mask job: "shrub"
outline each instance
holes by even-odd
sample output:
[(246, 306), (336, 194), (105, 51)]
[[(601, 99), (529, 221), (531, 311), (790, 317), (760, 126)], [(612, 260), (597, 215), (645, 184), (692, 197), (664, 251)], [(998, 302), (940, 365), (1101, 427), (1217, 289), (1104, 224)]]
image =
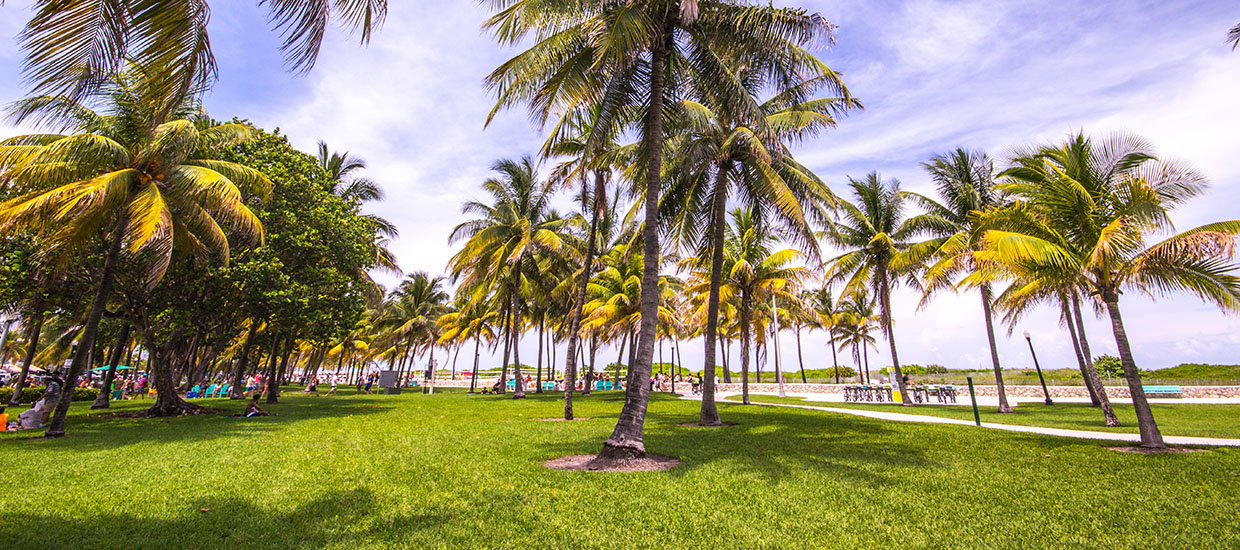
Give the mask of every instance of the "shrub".
[[(34, 403), (45, 393), (45, 386), (33, 386), (24, 388), (19, 399), (20, 403), (27, 404)], [(73, 401), (92, 401), (98, 397), (99, 390), (95, 388), (74, 388)], [(13, 392), (13, 388), (0, 388), (0, 403), (7, 403), (11, 397)]]
[(1108, 355), (1104, 355), (1097, 357), (1094, 361), (1095, 369), (1102, 375), (1112, 377), (1123, 377), (1122, 363), (1120, 359), (1114, 356)]
[(948, 369), (941, 365), (926, 365), (926, 374), (948, 374)]

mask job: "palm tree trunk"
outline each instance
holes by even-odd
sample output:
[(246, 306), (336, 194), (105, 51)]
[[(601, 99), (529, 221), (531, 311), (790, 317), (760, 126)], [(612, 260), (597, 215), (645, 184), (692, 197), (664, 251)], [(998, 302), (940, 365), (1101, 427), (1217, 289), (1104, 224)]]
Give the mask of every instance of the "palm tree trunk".
[(604, 175), (603, 171), (595, 171), (595, 190), (593, 199), (594, 205), (592, 210), (590, 227), (580, 281), (573, 309), (569, 319), (569, 327), (564, 374), (565, 381), (564, 386), (565, 397), (564, 416), (566, 420), (573, 420), (572, 398), (575, 387), (577, 372), (576, 362), (579, 345), (581, 320), (589, 281), (592, 275), (598, 221), (603, 203)]
[(719, 328), (718, 320), (720, 305), (720, 287), (722, 283), (722, 271), (726, 222), (727, 179), (730, 164), (720, 163), (717, 168), (711, 229), (711, 267), (706, 326), (704, 333), (704, 372), (701, 396), (701, 406), (698, 425), (707, 426), (722, 426), (715, 398), (716, 352)]
[[(29, 370), (36, 353), (41, 334), (41, 330), (45, 319), (43, 313), (37, 313), (31, 318), (33, 319), (28, 329), (27, 343), (27, 347), (20, 371), (13, 387), (13, 392), (7, 405), (9, 407), (16, 407), (20, 405), (21, 391), (24, 387), (29, 374)], [(0, 407), (0, 412), (4, 411), (6, 407)]]
[(727, 385), (732, 383), (730, 371), (730, 340), (726, 338), (723, 338), (721, 344), (723, 348), (722, 360), (723, 374), (723, 382)]
[(913, 406), (914, 404), (907, 391), (907, 386), (904, 380), (898, 358), (893, 329), (890, 294), (890, 285), (888, 279), (888, 275), (885, 271), (880, 274), (880, 285), (882, 313), (882, 320), (892, 356), (893, 370), (902, 399), (902, 406)]
[(100, 281), (85, 322), (78, 344), (77, 351), (74, 355), (64, 382), (64, 387), (49, 424), (46, 437), (63, 437), (65, 433), (65, 421), (77, 381), (84, 371), (89, 354), (95, 343), (100, 322), (114, 283), (117, 262), (129, 223), (128, 209), (124, 208), (113, 232), (100, 274)]
[(623, 334), (619, 345), (614, 380), (615, 389), (622, 389), (620, 383), (620, 369), (624, 356), (625, 347), (629, 337), (629, 333), (627, 331)]
[(462, 346), (462, 344), (458, 343), (455, 348), (451, 365), (451, 371), (450, 375), (451, 379), (455, 380), (457, 360)]
[(480, 358), (480, 350), (481, 334), (476, 335), (475, 358), (471, 374), (470, 395), (476, 392), (476, 384), (478, 377), (478, 370)]
[(986, 328), (993, 368), (995, 373), (998, 399), (998, 413), (1004, 413), (1009, 414), (1013, 412), (1008, 402), (1000, 364), (994, 332), (991, 305), (992, 299), (989, 284), (983, 284), (980, 289)]
[(1090, 348), (1084, 325), (1081, 311), (1079, 295), (1073, 291), (1072, 302), (1073, 318), (1076, 325), (1087, 380), (1091, 395), (1091, 402), (1096, 406), (1102, 406), (1105, 401), (1105, 408), (1110, 408), (1110, 404), (1103, 385), (1094, 366)]
[(272, 369), (272, 375), (268, 381), (266, 403), (271, 404), (278, 403), (280, 389), (290, 357), (294, 350), (293, 344), (294, 338), (286, 338), (285, 344), (286, 350), (280, 361), (278, 367)]
[(627, 390), (626, 401), (612, 434), (605, 442), (598, 458), (603, 459), (623, 459), (645, 457), (645, 449), (643, 441), (644, 424), (649, 398), (649, 384), (657, 324), (659, 267), (661, 262), (659, 236), (658, 217), (664, 135), (663, 122), (665, 66), (673, 35), (666, 19), (658, 22), (660, 38), (651, 46), (650, 99), (644, 136), (646, 159), (645, 187), (643, 196), (645, 215), (643, 230), (643, 270), (637, 357), (635, 364), (630, 366), (631, 382)]
[(512, 340), (510, 318), (508, 314), (507, 307), (502, 315), (501, 328), (504, 346), (503, 353), (501, 375), (499, 379), (499, 386), (498, 393), (505, 393), (506, 389), (507, 377), (511, 345)]
[(591, 334), (589, 364), (585, 379), (585, 385), (582, 394), (584, 396), (591, 395), (592, 389), (595, 382), (594, 378), (598, 338), (597, 334)]
[[(251, 319), (251, 323), (239, 357), (234, 372), (230, 387), (230, 399), (244, 399), (244, 386), (243, 382), (256, 329), (259, 323), (257, 319)], [(146, 340), (150, 344), (151, 340)], [(341, 354), (343, 357), (343, 349)]]
[(868, 348), (863, 342), (862, 347), (864, 365), (864, 376), (863, 383), (868, 385), (871, 381), (870, 372), (868, 366)]
[(807, 382), (804, 367), (801, 338), (800, 336), (801, 332), (801, 326), (798, 324), (796, 328), (796, 338), (798, 358), (801, 376), (802, 376), (803, 384), (807, 384)]
[(1081, 343), (1078, 334), (1079, 328), (1074, 321), (1066, 301), (1061, 304), (1063, 314), (1067, 319), (1067, 323), (1079, 366), (1082, 372), (1084, 382), (1089, 390), (1090, 394), (1102, 409), (1107, 426), (1120, 426), (1119, 420), (1115, 414), (1096, 371), (1091, 367), (1087, 366), (1081, 347)]
[(543, 367), (544, 337), (545, 313), (540, 317), (538, 335), (537, 368), (536, 383), (535, 393), (539, 394), (543, 393)]
[(740, 310), (741, 364), (742, 390), (742, 402), (747, 405), (750, 404), (749, 395), (749, 372), (750, 350), (751, 347), (750, 320), (751, 315), (749, 301), (747, 293), (742, 293)]
[(116, 345), (108, 359), (108, 370), (105, 375), (99, 394), (91, 406), (92, 410), (109, 408), (110, 402), (111, 389), (114, 382), (118, 363), (124, 350), (127, 345), (130, 331), (130, 323), (124, 322), (122, 325), (120, 334)]
[[(278, 361), (280, 357), (281, 348), (281, 344), (286, 344), (280, 334), (276, 334), (269, 355), (266, 383), (266, 403), (273, 404), (278, 402), (278, 397), (275, 396), (275, 392), (278, 386)], [(262, 391), (260, 388), (255, 391)]]
[(514, 392), (513, 399), (523, 399), (526, 397), (523, 377), (521, 373), (521, 365), (519, 359), (519, 345), (521, 332), (520, 313), (519, 275), (518, 273), (514, 287), (514, 292), (512, 310), (512, 317), (510, 331), (512, 334), (513, 343), (512, 347), (513, 353), (514, 383)]
[(1145, 448), (1165, 448), (1162, 436), (1154, 418), (1142, 385), (1140, 374), (1134, 362), (1118, 304), (1118, 291), (1114, 289), (1103, 289), (1102, 296), (1110, 317), (1124, 374), (1128, 384), (1138, 422), (1138, 426), (1141, 437), (1141, 446)]
[(827, 335), (828, 337), (828, 343), (831, 349), (832, 353), (834, 372), (835, 383), (840, 385), (840, 378), (838, 365), (837, 352), (832, 332), (833, 331), (833, 327), (828, 329)]

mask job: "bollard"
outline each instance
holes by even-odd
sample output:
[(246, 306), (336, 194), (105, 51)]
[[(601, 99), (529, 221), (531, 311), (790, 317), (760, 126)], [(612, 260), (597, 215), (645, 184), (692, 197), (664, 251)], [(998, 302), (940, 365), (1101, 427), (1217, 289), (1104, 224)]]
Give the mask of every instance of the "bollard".
[(967, 380), (970, 391), (973, 411), (976, 425), (980, 427), (980, 417), (972, 376), (967, 376)]

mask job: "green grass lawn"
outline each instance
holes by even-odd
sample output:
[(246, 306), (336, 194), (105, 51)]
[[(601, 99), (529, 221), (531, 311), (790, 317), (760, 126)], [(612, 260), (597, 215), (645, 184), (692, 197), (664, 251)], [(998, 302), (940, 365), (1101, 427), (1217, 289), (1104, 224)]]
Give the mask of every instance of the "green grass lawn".
[[(993, 406), (979, 406), (981, 421), (987, 422), (1068, 429), (1127, 433), (1138, 433), (1135, 414), (1131, 404), (1112, 404), (1122, 426), (1106, 427), (1101, 410), (1084, 403), (1060, 403), (1050, 406), (1040, 403), (1022, 403), (1010, 414), (999, 414)], [(1151, 403), (1151, 409), (1163, 435), (1233, 438), (1240, 438), (1240, 405), (1192, 404), (1173, 404)], [(844, 403), (811, 401), (798, 397), (781, 398), (767, 395), (751, 395), (751, 402), (796, 404), (891, 412), (951, 418), (972, 421), (974, 417), (971, 406), (922, 405), (910, 408), (899, 404), (885, 403)], [(728, 396), (728, 401), (740, 401), (740, 396)], [(962, 403), (969, 402), (966, 396), (958, 399)]]
[[(974, 547), (1240, 547), (1240, 525), (1235, 520), (1240, 449), (1148, 456), (1106, 450), (1107, 443), (951, 426), (898, 423), (806, 410), (721, 404), (723, 418), (739, 425), (715, 430), (675, 426), (696, 419), (698, 403), (654, 396), (645, 438), (650, 451), (682, 458), (684, 465), (669, 471), (620, 474), (551, 471), (541, 465), (550, 458), (598, 451), (621, 406), (621, 394), (605, 391), (577, 401), (578, 415), (594, 419), (570, 423), (532, 421), (560, 415), (561, 402), (553, 396), (534, 396), (523, 402), (439, 391), (434, 395), (304, 397), (291, 395), (272, 408), (280, 417), (241, 419), (215, 414), (169, 419), (108, 418), (75, 406), (68, 438), (47, 441), (26, 433), (0, 434), (0, 538), (3, 548), (497, 548), (675, 548)], [(238, 412), (242, 403), (212, 400), (209, 406)], [(144, 403), (126, 402), (112, 412), (139, 409)]]

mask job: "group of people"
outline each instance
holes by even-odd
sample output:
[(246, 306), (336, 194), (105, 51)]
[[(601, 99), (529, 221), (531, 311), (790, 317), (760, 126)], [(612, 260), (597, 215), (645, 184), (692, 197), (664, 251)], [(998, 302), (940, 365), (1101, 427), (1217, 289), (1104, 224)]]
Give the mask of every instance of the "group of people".
[[(302, 392), (319, 397), (318, 386), (326, 380), (326, 383), (330, 384), (330, 388), (325, 395), (335, 395), (338, 387), (343, 383), (347, 383), (347, 379), (342, 375), (333, 375), (321, 376), (318, 375), (314, 376), (303, 376), (301, 381), (305, 388)], [(355, 382), (356, 388), (358, 394), (373, 394), (372, 389), (378, 378), (378, 374), (373, 372), (363, 377), (359, 376)]]

